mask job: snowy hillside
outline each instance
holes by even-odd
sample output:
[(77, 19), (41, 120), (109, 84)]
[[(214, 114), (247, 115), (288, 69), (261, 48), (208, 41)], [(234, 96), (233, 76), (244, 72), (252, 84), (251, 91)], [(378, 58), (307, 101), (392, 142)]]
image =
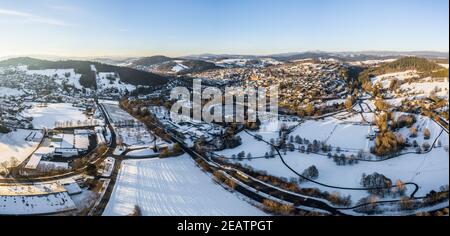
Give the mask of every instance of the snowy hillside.
[(136, 86), (129, 84), (123, 83), (120, 79), (120, 78), (116, 73), (110, 72), (102, 72), (97, 74), (97, 90), (100, 92), (104, 90), (113, 89), (117, 89), (121, 94), (126, 92), (126, 91), (130, 92), (136, 89)]
[(3, 97), (14, 96), (12, 97), (24, 95), (24, 92), (19, 90), (5, 87), (0, 87), (0, 97)]
[(44, 70), (27, 70), (26, 73), (32, 75), (34, 74), (46, 76), (56, 79), (56, 81), (60, 84), (65, 83), (69, 85), (71, 85), (78, 89), (82, 89), (83, 88), (81, 84), (80, 83), (80, 79), (82, 75), (75, 72), (75, 69), (46, 69)]
[(217, 66), (230, 68), (237, 67), (264, 67), (272, 65), (278, 65), (283, 63), (271, 58), (263, 58), (259, 59), (251, 58), (238, 58), (236, 59), (232, 58), (234, 59), (223, 59), (214, 61)]

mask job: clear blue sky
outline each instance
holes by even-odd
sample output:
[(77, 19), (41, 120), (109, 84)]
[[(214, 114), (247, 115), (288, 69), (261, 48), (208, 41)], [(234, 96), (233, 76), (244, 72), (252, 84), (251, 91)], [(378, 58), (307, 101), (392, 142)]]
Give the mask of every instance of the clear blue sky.
[(132, 56), (163, 54), (173, 56), (206, 53), (223, 53), (264, 54), (312, 50), (335, 51), (386, 50), (406, 51), (411, 50), (425, 50), (448, 51), (449, 37), (449, 0), (443, 0), (32, 0), (0, 0), (0, 56), (24, 54), (48, 54), (66, 56)]

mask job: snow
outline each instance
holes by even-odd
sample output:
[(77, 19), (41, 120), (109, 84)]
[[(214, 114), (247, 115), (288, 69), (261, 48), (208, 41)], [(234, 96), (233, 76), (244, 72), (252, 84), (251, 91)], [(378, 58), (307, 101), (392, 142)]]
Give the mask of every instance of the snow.
[(177, 73), (184, 70), (188, 69), (190, 68), (186, 66), (181, 63), (183, 61), (174, 61), (178, 64), (176, 65), (172, 68), (172, 71)]
[[(216, 61), (215, 64), (218, 66), (225, 67), (236, 66), (240, 67), (244, 67), (250, 62), (254, 61), (253, 59), (245, 58), (241, 58), (239, 59), (225, 59)], [(282, 64), (282, 63), (274, 59), (270, 58), (261, 58), (260, 60), (259, 58), (258, 66), (262, 66), (277, 65)], [(254, 60), (258, 61), (257, 59)]]
[(81, 74), (77, 74), (74, 69), (47, 69), (43, 70), (27, 70), (26, 73), (30, 75), (34, 75), (32, 74), (46, 76), (53, 78), (55, 78), (60, 85), (63, 81), (70, 85), (71, 85), (78, 89), (82, 89), (83, 87), (80, 83)]
[[(376, 172), (383, 174), (393, 181), (400, 180), (407, 182), (411, 181), (418, 184), (420, 188), (416, 196), (424, 196), (432, 190), (437, 190), (444, 185), (448, 185), (449, 173), (448, 152), (442, 147), (432, 149), (431, 153), (423, 154), (408, 154), (384, 161), (380, 162), (365, 162), (361, 161), (357, 164), (350, 166), (337, 166), (333, 161), (325, 156), (295, 152), (288, 152), (284, 159), (293, 169), (300, 173), (305, 169), (313, 165), (317, 167), (319, 171), (319, 177), (317, 181), (330, 185), (345, 187), (352, 187), (357, 188), (361, 187), (359, 182), (363, 173), (369, 174)], [(280, 159), (255, 159), (250, 161), (246, 160), (239, 162), (251, 166), (257, 170), (263, 170), (272, 175), (288, 178), (295, 177), (299, 177), (284, 166)], [(322, 186), (309, 182), (305, 182), (300, 186), (318, 188), (324, 191), (332, 192), (337, 191), (344, 195), (351, 195), (354, 202), (368, 195), (367, 191), (345, 190), (339, 190)], [(431, 123), (429, 124), (420, 124), (421, 127), (429, 127), (432, 133), (432, 137), (430, 143), (436, 138), (440, 130)], [(448, 134), (444, 132), (440, 138), (441, 143), (448, 146)], [(346, 141), (346, 145), (352, 145), (352, 141), (348, 141), (348, 137), (341, 139)]]
[(111, 120), (114, 125), (114, 129), (118, 136), (118, 141), (131, 148), (135, 148), (144, 147), (148, 146), (153, 143), (156, 137), (138, 120), (122, 109), (120, 108), (118, 104), (106, 103), (102, 103), (106, 110)]
[(7, 97), (12, 96), (16, 97), (21, 96), (25, 94), (24, 92), (19, 90), (5, 87), (0, 87), (0, 97)]
[(437, 95), (444, 96), (448, 97), (449, 90), (449, 84), (447, 79), (446, 81), (440, 82), (433, 82), (429, 81), (421, 83), (409, 83), (411, 84), (406, 83), (402, 85), (401, 84), (401, 89), (409, 92), (410, 93), (418, 93), (428, 95), (434, 90), (437, 88), (443, 90), (440, 92), (436, 93)]
[(239, 146), (233, 149), (224, 149), (226, 150), (216, 152), (216, 154), (230, 158), (232, 155), (236, 155), (243, 151), (247, 154), (247, 153), (251, 153), (252, 157), (260, 157), (265, 156), (266, 152), (270, 153), (270, 146), (268, 146), (266, 142), (261, 141), (257, 141), (254, 137), (245, 132), (242, 132), (238, 135), (240, 136), (242, 140), (242, 144)]
[(298, 135), (302, 138), (305, 138), (311, 140), (309, 141), (316, 140), (325, 141), (330, 135), (332, 131), (337, 125), (335, 120), (330, 118), (328, 118), (324, 121), (322, 121), (308, 120), (303, 123), (290, 134), (294, 136)]
[(101, 176), (104, 177), (110, 177), (114, 168), (115, 163), (115, 159), (111, 157), (109, 157), (105, 159), (103, 163), (104, 166), (102, 171), (101, 172)]
[(74, 203), (62, 185), (55, 183), (50, 183), (46, 184), (22, 185), (0, 185), (0, 215), (25, 215), (48, 214), (62, 212), (72, 210), (76, 208)]
[[(424, 196), (432, 190), (438, 190), (441, 186), (448, 185), (449, 174), (448, 169), (449, 165), (448, 154), (444, 147), (448, 148), (448, 134), (444, 131), (439, 138), (441, 146), (433, 148), (429, 154), (415, 154), (412, 148), (406, 150), (404, 155), (388, 160), (377, 162), (369, 162), (361, 161), (355, 165), (337, 166), (333, 160), (322, 155), (301, 153), (297, 151), (289, 152), (283, 156), (288, 165), (299, 173), (301, 173), (310, 166), (315, 165), (319, 171), (319, 177), (317, 181), (324, 184), (342, 187), (361, 188), (360, 180), (363, 173), (370, 174), (377, 172), (383, 174), (393, 181), (400, 180), (404, 182), (415, 182), (421, 187), (415, 196)], [(372, 126), (355, 124), (329, 117), (322, 120), (306, 120), (289, 135), (298, 135), (311, 141), (315, 139), (326, 143), (334, 147), (340, 147), (354, 153), (361, 149), (367, 152), (374, 143), (366, 138)], [(299, 178), (296, 174), (289, 170), (278, 157), (273, 159), (233, 160), (244, 165), (248, 165), (257, 170), (262, 170), (279, 177), (292, 178)], [(425, 141), (431, 144), (441, 134), (442, 128), (428, 117), (417, 115), (417, 121), (414, 126), (418, 129), (418, 138), (410, 138), (410, 141), (416, 140), (420, 146)], [(244, 141), (242, 145), (234, 149), (225, 150), (217, 153), (228, 157), (241, 151), (252, 152), (253, 157), (265, 150), (270, 150), (270, 146), (265, 143), (266, 147), (258, 142), (247, 138), (240, 133)], [(367, 191), (361, 190), (342, 190), (322, 186), (309, 182), (303, 182), (300, 187), (307, 188), (318, 188), (323, 191), (338, 192), (342, 195), (351, 195), (354, 203), (368, 195)], [(423, 131), (426, 127), (430, 130), (431, 136), (429, 140), (424, 140)], [(405, 127), (397, 131), (405, 137), (409, 137), (409, 129)], [(414, 190), (411, 185), (408, 191)], [(338, 115), (344, 117), (344, 112)], [(399, 116), (404, 113), (395, 113)], [(369, 115), (374, 113), (363, 113)]]
[(368, 60), (362, 61), (350, 62), (351, 65), (360, 65), (358, 66), (365, 65), (376, 65), (384, 63), (392, 62), (398, 60), (396, 59), (385, 59), (383, 60)]
[(51, 129), (55, 128), (56, 122), (68, 122), (66, 121), (75, 122), (79, 122), (77, 121), (86, 122), (91, 122), (92, 120), (87, 117), (80, 108), (74, 107), (68, 103), (62, 103), (48, 104), (46, 107), (40, 106), (36, 103), (32, 103), (33, 107), (23, 112), (23, 117), (32, 117), (33, 119), (32, 124), (35, 129), (41, 129), (46, 128)]
[(61, 162), (45, 161), (41, 161), (38, 166), (37, 168), (43, 170), (70, 170), (69, 163), (65, 162)]
[(105, 210), (104, 215), (110, 216), (121, 215), (127, 215), (133, 212), (135, 205), (139, 206), (143, 215), (150, 216), (214, 216), (237, 215), (264, 215), (263, 212), (224, 189), (219, 185), (213, 182), (210, 176), (201, 171), (189, 156), (184, 155), (180, 157), (164, 159), (134, 160), (130, 160), (124, 161), (116, 184), (109, 202)]
[[(336, 114), (334, 117), (334, 118), (339, 120), (343, 123), (351, 123), (358, 124), (364, 123), (362, 124), (372, 123), (375, 119), (375, 114), (373, 113), (357, 113), (341, 112), (343, 113)], [(359, 106), (355, 106), (355, 110), (360, 110), (360, 108)]]
[(88, 150), (89, 146), (89, 135), (87, 134), (76, 134), (74, 138), (75, 138), (75, 143), (74, 147), (77, 149), (86, 150)]
[(418, 78), (417, 71), (413, 70), (407, 70), (407, 71), (392, 73), (385, 74), (372, 78), (372, 84), (381, 83), (384, 89), (388, 87), (390, 83), (390, 79), (395, 78), (399, 80), (404, 80), (410, 78)]
[(63, 184), (64, 188), (65, 188), (69, 195), (73, 195), (78, 194), (82, 192), (82, 190), (76, 182), (73, 182), (69, 183)]
[[(370, 174), (377, 172), (383, 174), (393, 181), (400, 180), (407, 182), (412, 181), (418, 184), (420, 188), (416, 196), (424, 196), (432, 190), (437, 190), (444, 185), (448, 185), (449, 177), (448, 153), (442, 148), (436, 148), (430, 153), (421, 155), (417, 154), (409, 154), (392, 159), (380, 162), (360, 162), (356, 165), (338, 166), (330, 159), (325, 156), (295, 152), (288, 152), (284, 158), (288, 165), (301, 174), (309, 166), (315, 165), (319, 171), (319, 176), (317, 181), (325, 184), (342, 187), (348, 187), (361, 188), (360, 180), (363, 173)], [(249, 165), (258, 170), (263, 170), (272, 175), (288, 178), (299, 178), (285, 166), (284, 166), (280, 159), (255, 159), (250, 161), (244, 160), (239, 163)], [(322, 186), (309, 182), (304, 182), (300, 186), (304, 188), (310, 187), (315, 188), (330, 192), (339, 192), (343, 195), (351, 195), (353, 203), (366, 196), (368, 196), (368, 192), (363, 190), (341, 190)], [(413, 187), (409, 187), (411, 192)]]
[(25, 164), (25, 169), (36, 169), (40, 162), (42, 158), (42, 155), (39, 155), (33, 154), (30, 158), (26, 165)]
[(137, 119), (136, 119), (128, 113), (119, 107), (118, 103), (112, 104), (114, 103), (105, 103), (102, 101), (101, 103), (105, 108), (107, 112), (113, 123), (121, 122), (126, 121), (133, 121), (137, 122)]
[(243, 67), (251, 60), (249, 59), (226, 59), (218, 61), (216, 63), (217, 66), (222, 66), (226, 67), (227, 66), (234, 65), (238, 66)]
[(19, 129), (6, 134), (0, 134), (0, 163), (6, 161), (10, 161), (11, 157), (15, 157), (18, 161), (18, 165), (19, 164), (24, 161), (27, 157), (31, 155), (37, 147), (39, 143), (37, 142), (26, 141), (25, 139), (31, 134), (37, 131), (29, 130), (25, 130)]
[(77, 208), (74, 203), (69, 196), (67, 192), (59, 193), (38, 196), (0, 196), (0, 215), (36, 215), (49, 214), (63, 212), (73, 210)]
[(142, 150), (137, 150), (128, 152), (126, 156), (135, 157), (141, 157), (156, 156), (160, 154), (154, 152), (153, 149), (140, 149)]
[(326, 101), (326, 106), (332, 106), (336, 104), (344, 104), (346, 100), (347, 99), (336, 99), (332, 100)]
[(395, 98), (391, 99), (385, 99), (384, 101), (390, 105), (393, 106), (398, 107), (402, 105), (402, 102), (406, 100), (406, 98)]
[[(398, 133), (402, 134), (403, 137), (410, 139), (410, 142), (413, 142), (413, 140), (416, 140), (419, 145), (422, 145), (422, 143), (427, 142), (431, 145), (432, 143), (437, 137), (440, 133), (442, 129), (438, 124), (429, 118), (420, 115), (416, 115), (416, 118), (417, 122), (413, 125), (417, 130), (417, 136), (416, 138), (410, 137), (410, 130), (407, 126), (399, 130)], [(423, 132), (425, 128), (429, 129), (430, 133), (430, 139), (425, 141), (424, 137)], [(405, 113), (396, 113), (397, 117)]]
[(122, 142), (122, 143), (130, 147), (137, 148), (143, 147), (147, 147), (153, 143), (155, 139), (155, 136), (150, 133), (145, 127), (138, 125), (135, 127), (115, 128), (116, 133), (118, 134), (118, 140), (119, 138)]
[[(371, 126), (367, 125), (362, 125), (344, 122), (331, 117), (320, 121), (312, 120), (307, 120), (294, 130), (290, 135), (294, 136), (298, 135), (302, 138), (306, 138), (310, 141), (316, 140), (324, 142), (331, 146), (354, 150), (369, 150), (370, 145), (370, 140), (367, 139), (367, 136), (370, 132)], [(366, 119), (372, 119), (369, 115)]]
[(449, 69), (449, 64), (438, 64), (441, 66), (447, 69)]
[(102, 91), (108, 89), (115, 89), (119, 90), (120, 93), (125, 93), (126, 91), (130, 92), (135, 90), (136, 86), (122, 82), (117, 74), (113, 72), (99, 72), (101, 73), (97, 73), (97, 79), (96, 77), (97, 83), (97, 90), (101, 92)]

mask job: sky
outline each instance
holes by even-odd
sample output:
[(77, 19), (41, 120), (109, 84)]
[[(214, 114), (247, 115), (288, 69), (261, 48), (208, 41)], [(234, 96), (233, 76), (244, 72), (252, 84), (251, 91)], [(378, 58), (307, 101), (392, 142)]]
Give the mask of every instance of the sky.
[(80, 57), (121, 56), (149, 56), (154, 55), (181, 56), (206, 53), (227, 54), (256, 54), (261, 55), (277, 53), (312, 51), (355, 51), (378, 50), (409, 51), (427, 50), (449, 52), (449, 0), (237, 0), (31, 0), (0, 0), (0, 57), (22, 55), (46, 55)]

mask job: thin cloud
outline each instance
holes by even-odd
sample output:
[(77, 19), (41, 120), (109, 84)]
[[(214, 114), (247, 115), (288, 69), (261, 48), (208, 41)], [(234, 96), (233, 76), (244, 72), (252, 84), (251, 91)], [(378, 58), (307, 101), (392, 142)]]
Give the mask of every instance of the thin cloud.
[(75, 6), (67, 5), (48, 5), (49, 8), (55, 10), (69, 12), (75, 13), (79, 13), (83, 12), (83, 9), (80, 8)]
[(28, 22), (44, 24), (52, 25), (57, 26), (71, 26), (71, 24), (58, 20), (50, 18), (40, 16), (24, 12), (19, 11), (0, 8), (0, 16), (14, 17), (20, 19), (24, 20)]

